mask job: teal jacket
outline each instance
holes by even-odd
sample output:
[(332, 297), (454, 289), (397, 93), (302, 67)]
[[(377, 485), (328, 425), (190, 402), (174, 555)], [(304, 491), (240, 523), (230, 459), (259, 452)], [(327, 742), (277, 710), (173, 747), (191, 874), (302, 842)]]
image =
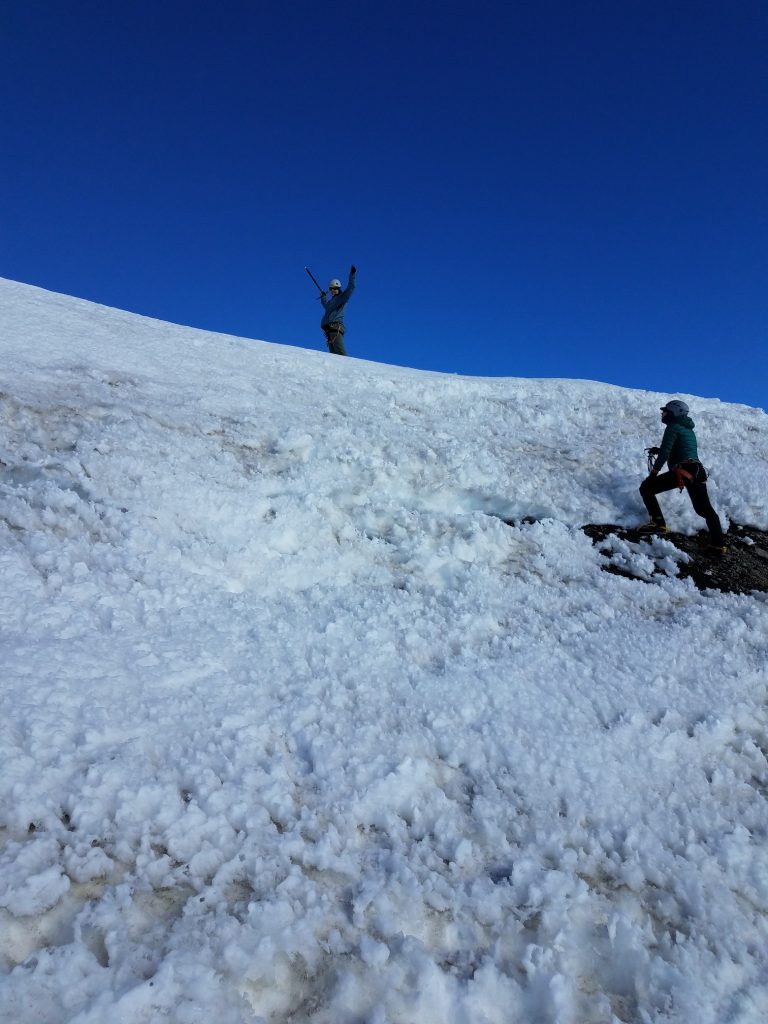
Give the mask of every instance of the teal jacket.
[(352, 294), (355, 287), (355, 280), (356, 274), (351, 271), (349, 277), (347, 287), (344, 291), (335, 296), (328, 298), (324, 293), (320, 295), (320, 300), (324, 308), (324, 314), (321, 321), (321, 327), (324, 328), (332, 324), (343, 324), (344, 320), (344, 308)]
[(666, 426), (657, 458), (653, 466), (653, 471), (658, 471), (667, 461), (671, 470), (684, 461), (698, 461), (697, 442), (694, 430), (694, 421), (687, 416), (672, 419)]

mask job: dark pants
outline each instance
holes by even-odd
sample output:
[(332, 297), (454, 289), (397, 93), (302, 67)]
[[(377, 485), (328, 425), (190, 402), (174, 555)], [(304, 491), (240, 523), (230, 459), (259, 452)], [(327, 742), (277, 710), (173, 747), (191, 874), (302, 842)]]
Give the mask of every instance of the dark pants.
[(339, 355), (347, 356), (343, 338), (344, 330), (343, 326), (332, 324), (323, 328), (329, 352)]
[[(685, 486), (695, 511), (700, 516), (705, 519), (713, 542), (720, 544), (723, 540), (723, 532), (719, 517), (711, 505), (706, 486), (707, 474), (703, 466), (697, 462), (684, 462), (679, 468), (691, 474), (691, 479), (685, 479)], [(651, 519), (659, 524), (664, 523), (664, 517), (655, 495), (679, 486), (677, 473), (672, 470), (655, 476), (650, 476), (640, 485), (640, 493)]]

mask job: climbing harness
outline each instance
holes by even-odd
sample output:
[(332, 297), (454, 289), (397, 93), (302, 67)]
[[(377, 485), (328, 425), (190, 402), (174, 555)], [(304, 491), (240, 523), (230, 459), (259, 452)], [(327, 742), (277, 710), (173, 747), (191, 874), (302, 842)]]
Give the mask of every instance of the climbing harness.
[(682, 491), (688, 482), (692, 482), (695, 479), (693, 474), (682, 468), (682, 465), (678, 465), (674, 469), (677, 481), (677, 485), (680, 491)]
[[(669, 469), (676, 474), (676, 484), (681, 492), (689, 483), (706, 482), (708, 474), (700, 462), (692, 460), (687, 461)], [(656, 447), (650, 447), (645, 449), (647, 460), (648, 473), (651, 474), (655, 461), (660, 449)], [(691, 467), (693, 472), (684, 467)]]
[(690, 483), (698, 483), (705, 484), (708, 479), (708, 472), (700, 461), (688, 460), (673, 468), (676, 475), (678, 488), (681, 490)]

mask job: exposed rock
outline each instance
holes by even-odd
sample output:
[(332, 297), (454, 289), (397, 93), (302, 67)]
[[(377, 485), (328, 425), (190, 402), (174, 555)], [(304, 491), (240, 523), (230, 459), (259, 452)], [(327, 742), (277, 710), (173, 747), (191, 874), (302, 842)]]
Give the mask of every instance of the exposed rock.
[(700, 590), (713, 589), (725, 592), (748, 593), (755, 591), (768, 591), (768, 533), (754, 527), (732, 523), (726, 539), (727, 549), (725, 555), (708, 551), (709, 535), (707, 531), (691, 536), (671, 531), (659, 536), (643, 535), (636, 529), (629, 529), (611, 524), (588, 524), (582, 528), (608, 560), (602, 567), (608, 572), (649, 582), (661, 575), (689, 577)]

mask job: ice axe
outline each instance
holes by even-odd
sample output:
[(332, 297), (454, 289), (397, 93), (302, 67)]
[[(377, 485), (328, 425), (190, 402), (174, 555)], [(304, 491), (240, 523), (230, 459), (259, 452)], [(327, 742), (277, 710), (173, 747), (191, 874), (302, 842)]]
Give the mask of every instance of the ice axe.
[(309, 276), (320, 292), (321, 295), (325, 294), (325, 293), (320, 285), (317, 281), (312, 273), (309, 268), (305, 266), (305, 270)]
[(648, 472), (650, 473), (652, 469), (660, 450), (658, 447), (650, 447), (645, 449), (645, 452), (647, 459)]

